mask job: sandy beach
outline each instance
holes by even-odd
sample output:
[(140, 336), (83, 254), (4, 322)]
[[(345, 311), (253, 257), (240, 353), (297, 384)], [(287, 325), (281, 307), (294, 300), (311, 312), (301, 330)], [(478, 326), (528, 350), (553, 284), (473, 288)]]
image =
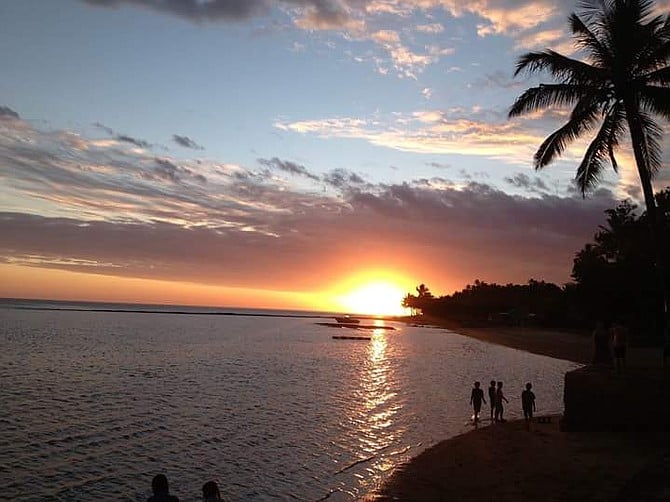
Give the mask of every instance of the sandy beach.
[(592, 356), (592, 341), (589, 334), (532, 327), (464, 327), (456, 322), (435, 318), (424, 318), (422, 322), (433, 326), (442, 327), (464, 335), (484, 341), (555, 358), (567, 360), (583, 364), (588, 364)]
[[(375, 493), (365, 496), (364, 501), (441, 501), (445, 500), (502, 501), (563, 501), (584, 500), (595, 501), (670, 500), (670, 488), (665, 474), (670, 466), (670, 433), (562, 432), (559, 428), (560, 416), (551, 416), (548, 423), (516, 421), (499, 424), (488, 423), (468, 433), (444, 441), (432, 447), (396, 470), (386, 484)], [(438, 325), (481, 340), (580, 363), (588, 363), (591, 356), (591, 339), (587, 336), (565, 332), (524, 328), (464, 328), (444, 321), (430, 320), (430, 325)]]
[(668, 452), (669, 440), (667, 435), (594, 433), (568, 433), (559, 431), (558, 417), (553, 417), (550, 424), (533, 423), (529, 430), (523, 420), (485, 427), (440, 443), (426, 451), (395, 472), (387, 484), (377, 494), (366, 496), (365, 501), (389, 501), (393, 500), (422, 501), (466, 500), (481, 501), (563, 501), (586, 500), (592, 501), (627, 500), (668, 500), (669, 492), (660, 490), (653, 469), (668, 461), (663, 452)]

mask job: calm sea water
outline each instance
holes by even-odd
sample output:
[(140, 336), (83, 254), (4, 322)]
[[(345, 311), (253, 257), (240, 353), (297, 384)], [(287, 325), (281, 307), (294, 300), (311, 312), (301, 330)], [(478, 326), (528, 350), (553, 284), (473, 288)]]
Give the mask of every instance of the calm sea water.
[(147, 500), (153, 475), (163, 471), (170, 481), (171, 491), (185, 501), (198, 500), (201, 485), (209, 479), (217, 479), (229, 500), (351, 500), (371, 491), (387, 478), (393, 468), (441, 440), (469, 429), (469, 397), (473, 380), (504, 379), (508, 399), (507, 416), (520, 416), (520, 395), (524, 382), (533, 381), (539, 413), (561, 412), (563, 374), (577, 365), (473, 340), (445, 330), (392, 324), (396, 331), (373, 331), (371, 341), (335, 340), (331, 337), (344, 331), (314, 324), (317, 319), (27, 310), (0, 307), (0, 497), (16, 500)]

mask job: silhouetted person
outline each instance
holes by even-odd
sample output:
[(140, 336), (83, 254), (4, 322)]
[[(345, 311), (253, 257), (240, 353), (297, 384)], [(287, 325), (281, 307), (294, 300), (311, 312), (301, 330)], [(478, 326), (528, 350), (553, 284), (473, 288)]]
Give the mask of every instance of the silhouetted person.
[(607, 325), (607, 324), (599, 320), (593, 333), (593, 348), (594, 350), (592, 363), (599, 365), (611, 365), (611, 357), (609, 344), (610, 340), (610, 336)]
[(481, 408), (482, 402), (486, 404), (484, 397), (484, 393), (480, 386), (480, 382), (476, 381), (473, 388), (471, 393), (470, 404), (473, 405), (474, 411), (474, 422), (479, 422), (479, 415)]
[(524, 414), (524, 418), (528, 423), (533, 418), (533, 413), (536, 409), (535, 400), (535, 394), (531, 391), (532, 387), (532, 383), (526, 383), (526, 390), (523, 391), (521, 395), (523, 414)]
[(495, 422), (505, 422), (503, 415), (504, 412), (503, 401), (507, 403), (509, 402), (504, 396), (502, 389), (503, 384), (502, 380), (497, 383), (496, 395), (495, 416)]
[(614, 323), (611, 329), (612, 333), (612, 346), (614, 354), (615, 366), (618, 369), (625, 367), (625, 363), (627, 344), (627, 330), (621, 323)]
[(179, 502), (178, 497), (169, 494), (169, 487), (167, 477), (163, 474), (158, 474), (153, 478), (152, 483), (152, 489), (153, 495), (148, 498), (147, 502)]
[(496, 403), (496, 384), (495, 380), (490, 380), (490, 386), (488, 390), (490, 408), (490, 417), (493, 422)]
[(202, 486), (203, 498), (203, 502), (218, 502), (223, 501), (220, 492), (218, 485), (215, 481), (208, 481)]

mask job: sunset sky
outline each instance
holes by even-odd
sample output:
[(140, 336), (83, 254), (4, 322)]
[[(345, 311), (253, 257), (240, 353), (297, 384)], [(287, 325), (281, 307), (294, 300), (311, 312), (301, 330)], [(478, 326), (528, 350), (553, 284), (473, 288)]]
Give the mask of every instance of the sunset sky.
[[(450, 293), (477, 279), (503, 283), (542, 279), (562, 284), (569, 280), (573, 256), (604, 221), (603, 211), (627, 196), (640, 201), (637, 175), (628, 150), (619, 153), (621, 174), (608, 173), (597, 191), (583, 200), (571, 183), (585, 144), (580, 142), (559, 162), (536, 174), (531, 157), (545, 136), (565, 119), (564, 109), (508, 121), (506, 112), (516, 96), (541, 80), (513, 76), (515, 61), (523, 52), (549, 47), (572, 55), (566, 20), (576, 4), (549, 0), (219, 0), (24, 0), (0, 4), (0, 296), (206, 305), (352, 310), (368, 296), (401, 295), (423, 281), (437, 294)], [(670, 185), (670, 173), (666, 168), (654, 183), (657, 188)]]

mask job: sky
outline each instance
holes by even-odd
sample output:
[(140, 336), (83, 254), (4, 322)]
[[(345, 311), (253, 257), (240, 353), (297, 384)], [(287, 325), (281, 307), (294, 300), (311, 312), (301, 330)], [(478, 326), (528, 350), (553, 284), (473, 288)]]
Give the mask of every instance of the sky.
[[(587, 142), (579, 141), (559, 161), (536, 173), (531, 157), (546, 135), (561, 125), (567, 110), (553, 110), (508, 120), (509, 106), (524, 89), (548, 81), (547, 77), (514, 76), (515, 61), (525, 52), (550, 48), (575, 56), (565, 21), (577, 4), (550, 0), (111, 0), (24, 0), (0, 3), (0, 236), (0, 296), (9, 297), (330, 310), (381, 310), (425, 282), (435, 294), (449, 294), (475, 281), (524, 283), (531, 278), (564, 284), (569, 281), (573, 257), (605, 221), (604, 211), (626, 197), (641, 204), (639, 182), (628, 146), (619, 152), (620, 173), (608, 172), (597, 189), (584, 197), (574, 188), (573, 177)], [(654, 181), (657, 189), (670, 185), (670, 173), (665, 168)], [(670, 2), (658, 2), (660, 12), (667, 12)]]

